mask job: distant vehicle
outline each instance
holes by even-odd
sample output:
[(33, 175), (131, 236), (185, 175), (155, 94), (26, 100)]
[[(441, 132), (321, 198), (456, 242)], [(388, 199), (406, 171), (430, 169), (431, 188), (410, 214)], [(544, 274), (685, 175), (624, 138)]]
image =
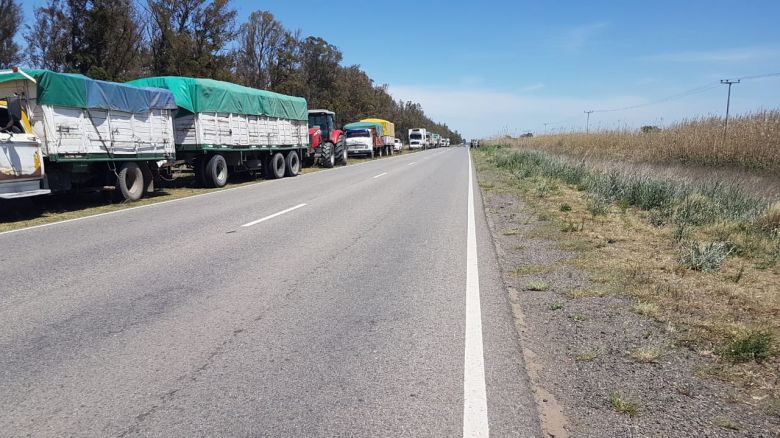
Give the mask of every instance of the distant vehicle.
[(438, 147), (442, 146), (440, 134), (432, 133), (431, 136), (431, 143), (433, 146), (434, 147)]
[(374, 124), (361, 122), (357, 122), (345, 125), (346, 131), (346, 142), (348, 154), (355, 156), (367, 156), (371, 158), (382, 155), (384, 147), (381, 137), (381, 126)]
[(395, 138), (394, 141), (394, 146), (393, 146), (395, 151), (398, 152), (402, 151), (403, 145), (402, 141), (398, 138)]
[(304, 162), (308, 165), (311, 165), (318, 161), (321, 166), (328, 168), (332, 168), (338, 162), (343, 165), (347, 164), (348, 155), (344, 132), (336, 128), (335, 123), (335, 113), (331, 111), (322, 109), (314, 109), (308, 111), (308, 121), (309, 145)]
[(426, 148), (434, 148), (437, 146), (435, 142), (434, 144), (434, 138), (433, 136), (434, 134), (430, 132), (429, 131), (426, 135)]
[(427, 146), (427, 141), (428, 135), (426, 129), (422, 128), (413, 128), (408, 131), (409, 144), (409, 148), (413, 150), (416, 149), (425, 149)]

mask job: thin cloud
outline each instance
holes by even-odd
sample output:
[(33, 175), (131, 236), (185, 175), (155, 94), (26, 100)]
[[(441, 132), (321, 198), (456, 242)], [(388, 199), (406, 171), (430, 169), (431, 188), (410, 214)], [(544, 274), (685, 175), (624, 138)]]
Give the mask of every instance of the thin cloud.
[(659, 62), (672, 62), (685, 63), (708, 62), (734, 62), (754, 60), (763, 60), (780, 58), (780, 50), (776, 49), (754, 47), (752, 48), (742, 48), (726, 49), (703, 51), (687, 51), (672, 53), (665, 53), (647, 56), (642, 58), (643, 60)]
[(565, 31), (563, 35), (562, 46), (569, 49), (578, 49), (584, 47), (593, 37), (597, 35), (608, 26), (608, 22), (595, 22), (571, 28)]
[(522, 87), (517, 90), (520, 93), (526, 93), (536, 91), (544, 88), (546, 84), (540, 82)]

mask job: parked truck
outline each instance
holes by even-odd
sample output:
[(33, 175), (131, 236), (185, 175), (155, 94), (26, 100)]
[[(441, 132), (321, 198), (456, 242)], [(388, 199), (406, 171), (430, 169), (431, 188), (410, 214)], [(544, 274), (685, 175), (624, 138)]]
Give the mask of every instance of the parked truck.
[(134, 86), (163, 88), (172, 91), (178, 109), (174, 121), (176, 156), (176, 165), (185, 165), (191, 167), (199, 184), (207, 187), (221, 187), (226, 184), (230, 173), (245, 172), (262, 172), (265, 177), (273, 179), (298, 175), (309, 141), (307, 104), (305, 99), (242, 86), (226, 82), (209, 79), (169, 76), (140, 79), (128, 82)]
[(345, 125), (347, 150), (350, 155), (357, 155), (366, 156), (373, 158), (376, 156), (382, 156), (385, 148), (382, 138), (384, 134), (382, 125), (371, 122), (356, 122)]
[(5, 96), (5, 127), (0, 135), (2, 150), (0, 161), (3, 198), (21, 197), (75, 189), (101, 189), (112, 185), (126, 200), (135, 201), (154, 188), (158, 177), (158, 162), (172, 159), (174, 155), (172, 113), (176, 108), (172, 95), (168, 90), (145, 89), (123, 84), (93, 80), (81, 75), (57, 73), (46, 70), (24, 70), (15, 69), (0, 71), (0, 96)]
[(427, 132), (425, 128), (413, 128), (408, 131), (409, 148), (412, 150), (417, 149), (425, 149), (427, 145)]
[(383, 124), (375, 122), (355, 122), (343, 125), (347, 132), (347, 150), (350, 155), (364, 155), (373, 158), (391, 154), (390, 150), (393, 149), (393, 145), (392, 140), (389, 140), (389, 144), (385, 144), (385, 133)]
[(369, 118), (367, 119), (362, 119), (361, 122), (372, 123), (376, 123), (382, 125), (383, 134), (381, 138), (383, 146), (382, 149), (382, 153), (385, 155), (393, 155), (395, 151), (394, 143), (395, 141), (395, 124), (386, 120), (375, 118)]

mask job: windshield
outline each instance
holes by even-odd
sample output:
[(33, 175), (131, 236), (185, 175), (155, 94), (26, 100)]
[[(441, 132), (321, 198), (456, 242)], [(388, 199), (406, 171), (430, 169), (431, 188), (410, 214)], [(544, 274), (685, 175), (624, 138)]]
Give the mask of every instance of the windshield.
[(413, 140), (421, 140), (422, 138), (421, 134), (417, 133), (414, 133), (410, 135), (410, 139)]
[(347, 131), (347, 138), (368, 137), (370, 137), (369, 132), (364, 130), (360, 130), (362, 131)]
[(332, 122), (332, 118), (325, 114), (311, 114), (308, 119), (308, 123), (309, 127), (319, 126), (321, 130), (325, 131), (329, 131), (333, 129)]

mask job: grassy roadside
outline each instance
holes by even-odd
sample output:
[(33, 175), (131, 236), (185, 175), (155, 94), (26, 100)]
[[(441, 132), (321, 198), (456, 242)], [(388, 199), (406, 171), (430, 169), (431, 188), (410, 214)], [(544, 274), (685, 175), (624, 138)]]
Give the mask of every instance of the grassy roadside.
[[(778, 358), (780, 331), (780, 207), (755, 200), (750, 195), (723, 185), (687, 184), (625, 174), (618, 170), (603, 172), (563, 160), (550, 153), (488, 146), (474, 153), (477, 171), (490, 178), (479, 178), (484, 191), (506, 191), (517, 195), (548, 224), (537, 231), (537, 237), (553, 241), (561, 249), (575, 252), (578, 256), (569, 262), (588, 273), (592, 287), (587, 290), (571, 290), (567, 296), (572, 300), (611, 294), (627, 295), (636, 301), (632, 311), (661, 322), (679, 346), (687, 347), (710, 359), (700, 374), (731, 382), (742, 388), (747, 401), (778, 410), (780, 363)], [(638, 352), (636, 357), (647, 358), (647, 352)]]
[[(192, 174), (183, 174), (180, 178), (168, 183), (161, 189), (136, 202), (129, 203), (112, 201), (108, 193), (93, 193), (65, 194), (21, 199), (9, 201), (0, 201), (0, 232), (57, 222), (105, 213), (213, 192), (262, 183), (268, 181), (261, 178), (251, 179), (247, 178), (231, 181), (223, 188), (205, 188), (197, 187)], [(326, 169), (316, 166), (302, 169), (301, 174), (315, 173)], [(363, 163), (373, 159), (350, 157), (348, 165)], [(403, 150), (401, 155), (413, 153), (418, 151)], [(376, 160), (390, 157), (377, 157)]]

